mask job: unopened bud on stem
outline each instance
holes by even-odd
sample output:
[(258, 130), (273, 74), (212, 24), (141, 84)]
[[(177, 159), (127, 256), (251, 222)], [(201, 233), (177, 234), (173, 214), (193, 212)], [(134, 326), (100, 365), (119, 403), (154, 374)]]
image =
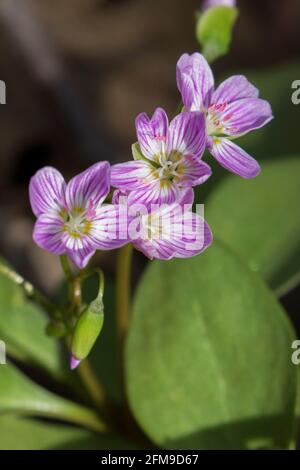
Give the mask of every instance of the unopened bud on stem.
[(104, 319), (103, 304), (102, 299), (96, 299), (89, 305), (85, 311), (81, 314), (75, 327), (71, 345), (72, 358), (71, 359), (71, 368), (74, 369), (81, 361), (87, 357), (95, 343), (101, 331), (103, 325)]
[(75, 369), (83, 359), (84, 359), (88, 356), (98, 337), (102, 329), (104, 320), (104, 312), (103, 297), (104, 281), (102, 272), (100, 272), (100, 286), (98, 296), (95, 300), (91, 302), (87, 308), (83, 312), (79, 318), (75, 327), (71, 343), (71, 352), (72, 354), (70, 364), (71, 369)]

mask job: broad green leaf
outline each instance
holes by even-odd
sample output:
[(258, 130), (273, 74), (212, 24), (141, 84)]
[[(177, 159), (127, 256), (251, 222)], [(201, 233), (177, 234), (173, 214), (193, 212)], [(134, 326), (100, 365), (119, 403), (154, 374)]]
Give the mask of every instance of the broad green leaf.
[(256, 179), (246, 181), (235, 176), (227, 176), (206, 201), (206, 210), (205, 215), (212, 228), (214, 235), (224, 241), (246, 260), (251, 268), (260, 273), (280, 295), (295, 283), (300, 282), (300, 212), (299, 208), (300, 194), (300, 156), (297, 157), (283, 157), (280, 161), (266, 162), (262, 163), (262, 172)]
[(45, 330), (48, 320), (46, 314), (37, 306), (25, 298), (22, 289), (0, 273), (0, 339), (5, 341), (8, 353), (13, 357), (24, 362), (29, 362), (42, 368), (51, 373), (57, 378), (62, 378), (61, 353), (59, 343), (52, 338), (46, 337)]
[(231, 41), (233, 28), (238, 15), (238, 12), (236, 8), (225, 6), (217, 6), (207, 10), (198, 17), (196, 28), (196, 36), (198, 41), (202, 47), (202, 51), (207, 60), (211, 62), (224, 55), (228, 52)]
[(291, 345), (294, 335), (288, 319), (272, 294), (258, 276), (254, 273), (231, 251), (215, 241), (206, 252), (195, 258), (165, 262), (152, 262), (142, 279), (136, 294), (126, 350), (127, 391), (131, 408), (141, 427), (156, 444), (171, 449), (223, 449), (288, 448), (293, 438), (295, 418), (296, 384), (296, 367), (291, 364)]
[(0, 414), (9, 413), (24, 415), (53, 417), (57, 419), (85, 425), (99, 431), (105, 429), (94, 412), (80, 405), (60, 397), (44, 389), (29, 379), (13, 365), (9, 363), (0, 366)]
[(118, 436), (110, 435), (97, 435), (82, 429), (64, 425), (59, 425), (48, 422), (6, 415), (0, 417), (0, 450), (79, 450), (134, 449), (133, 445), (127, 442)]

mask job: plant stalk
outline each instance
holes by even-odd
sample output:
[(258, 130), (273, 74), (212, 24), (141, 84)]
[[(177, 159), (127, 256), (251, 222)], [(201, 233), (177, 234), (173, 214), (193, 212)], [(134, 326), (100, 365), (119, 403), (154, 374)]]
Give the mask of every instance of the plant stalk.
[(117, 292), (116, 297), (116, 309), (117, 331), (117, 339), (119, 351), (118, 350), (119, 362), (119, 367), (121, 382), (124, 390), (124, 343), (129, 324), (130, 296), (131, 261), (132, 261), (132, 244), (127, 244), (118, 251), (117, 258), (117, 271), (116, 288)]

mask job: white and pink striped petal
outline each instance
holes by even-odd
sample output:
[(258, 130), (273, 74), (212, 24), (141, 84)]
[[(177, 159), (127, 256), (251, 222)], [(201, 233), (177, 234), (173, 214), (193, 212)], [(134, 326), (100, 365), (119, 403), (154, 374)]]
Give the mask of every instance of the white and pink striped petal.
[(176, 70), (177, 84), (179, 90), (182, 96), (183, 103), (187, 111), (204, 111), (209, 106), (214, 88), (214, 79), (212, 71), (207, 61), (202, 54), (196, 52), (191, 55), (187, 54), (183, 54), (178, 61)]
[(212, 172), (211, 168), (205, 163), (198, 158), (192, 155), (185, 155), (181, 160), (177, 168), (178, 174), (176, 181), (180, 187), (191, 187), (202, 184), (211, 176)]
[(168, 118), (165, 111), (161, 108), (157, 108), (150, 119), (146, 113), (139, 114), (136, 119), (136, 130), (139, 144), (143, 155), (152, 160), (156, 159), (154, 157), (160, 154), (164, 147), (166, 139), (168, 127)]
[(95, 164), (83, 172), (71, 179), (66, 188), (66, 201), (68, 209), (71, 210), (74, 208), (83, 208), (81, 209), (89, 208), (92, 213), (105, 199), (109, 192), (110, 186), (110, 166), (108, 162), (104, 161)]
[(210, 144), (210, 152), (214, 157), (220, 164), (222, 166), (231, 172), (240, 176), (246, 179), (250, 179), (256, 177), (260, 172), (260, 166), (256, 160), (248, 154), (241, 148), (227, 138), (212, 138)]
[(183, 112), (175, 117), (170, 124), (167, 139), (167, 146), (166, 150), (167, 154), (171, 154), (173, 152), (177, 152), (182, 155), (186, 154), (193, 155), (197, 157), (202, 157), (206, 143), (206, 132), (205, 117), (203, 113), (197, 112)]
[(65, 205), (64, 195), (66, 184), (63, 177), (59, 171), (51, 167), (45, 167), (40, 170), (31, 178), (29, 186), (29, 196), (32, 209), (36, 217), (37, 217), (44, 213), (51, 212), (59, 213)]
[(141, 160), (134, 160), (127, 162), (113, 165), (111, 169), (111, 183), (113, 187), (118, 188), (122, 190), (128, 191), (141, 189), (145, 189), (145, 190), (149, 187), (153, 186), (153, 183), (157, 182), (157, 177), (151, 164), (152, 163)]
[(49, 212), (48, 214), (44, 214), (40, 215), (35, 224), (33, 232), (33, 239), (39, 247), (51, 252), (56, 255), (60, 255), (65, 253), (65, 247), (62, 241), (62, 237), (64, 226), (64, 222), (62, 218), (58, 215), (53, 212)]

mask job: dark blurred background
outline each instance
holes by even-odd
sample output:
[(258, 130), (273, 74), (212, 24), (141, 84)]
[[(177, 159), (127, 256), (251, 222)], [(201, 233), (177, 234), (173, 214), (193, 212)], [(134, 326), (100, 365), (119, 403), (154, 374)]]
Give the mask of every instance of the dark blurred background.
[[(52, 292), (62, 277), (60, 267), (54, 256), (37, 248), (31, 239), (33, 220), (27, 196), (29, 177), (45, 164), (55, 166), (68, 177), (97, 160), (107, 159), (113, 162), (131, 159), (130, 146), (135, 140), (134, 118), (141, 111), (152, 112), (156, 106), (164, 106), (171, 115), (175, 113), (179, 97), (176, 89), (175, 68), (179, 56), (184, 52), (192, 52), (198, 49), (195, 34), (196, 11), (201, 8), (201, 0), (0, 0), (0, 79), (7, 83), (7, 103), (0, 106), (0, 219), (1, 223), (0, 252), (22, 273), (39, 284), (44, 291)], [(262, 70), (283, 70), (290, 63), (296, 64), (300, 54), (300, 0), (239, 0), (240, 13), (230, 54), (213, 65), (216, 75), (220, 77), (235, 71), (253, 70), (258, 73)], [(112, 256), (105, 255), (104, 260), (108, 272), (113, 270)], [(286, 78), (287, 97), (292, 79), (300, 79), (300, 75)]]

